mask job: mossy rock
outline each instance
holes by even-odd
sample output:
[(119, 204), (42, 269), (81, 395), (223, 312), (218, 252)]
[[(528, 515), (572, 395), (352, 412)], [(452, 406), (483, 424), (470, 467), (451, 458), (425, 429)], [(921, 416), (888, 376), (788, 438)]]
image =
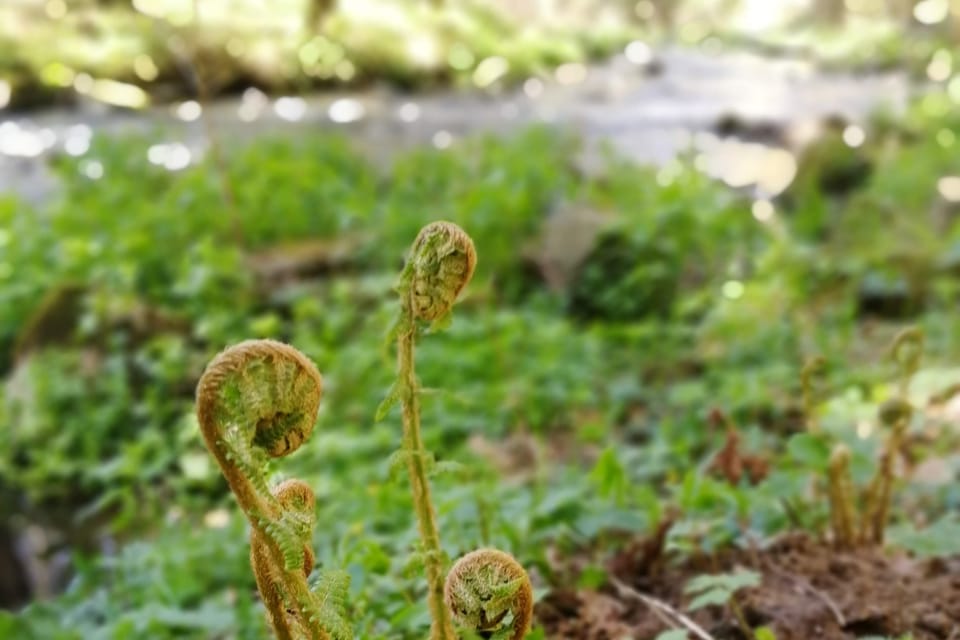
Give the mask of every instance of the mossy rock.
[(681, 274), (681, 266), (678, 258), (653, 235), (633, 234), (626, 228), (618, 227), (606, 231), (600, 235), (594, 248), (580, 266), (572, 281), (569, 294), (569, 311), (575, 317), (592, 320), (627, 321), (653, 317), (666, 317), (672, 311)]

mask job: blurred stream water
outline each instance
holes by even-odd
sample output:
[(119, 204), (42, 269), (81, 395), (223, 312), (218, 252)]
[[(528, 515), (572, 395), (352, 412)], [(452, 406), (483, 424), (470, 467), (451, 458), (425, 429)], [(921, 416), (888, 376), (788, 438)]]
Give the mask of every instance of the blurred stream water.
[[(626, 158), (667, 167), (680, 152), (691, 150), (700, 169), (736, 187), (751, 187), (759, 197), (773, 197), (789, 184), (797, 167), (793, 154), (825, 118), (836, 116), (849, 123), (850, 144), (860, 144), (865, 131), (859, 126), (875, 109), (903, 110), (911, 91), (905, 73), (860, 74), (823, 71), (803, 60), (765, 58), (749, 53), (675, 48), (653, 51), (643, 42), (634, 42), (620, 55), (601, 65), (564, 64), (548, 79), (531, 78), (519, 86), (492, 93), (441, 90), (407, 95), (385, 88), (270, 98), (255, 89), (210, 104), (205, 115), (223, 141), (231, 144), (266, 135), (300, 137), (307, 131), (341, 132), (379, 161), (399, 150), (426, 143), (444, 149), (466, 135), (479, 132), (505, 133), (540, 122), (578, 131), (585, 143), (580, 161), (588, 172), (598, 167), (599, 150), (605, 141)], [(97, 103), (18, 114), (0, 112), (0, 194), (13, 193), (36, 204), (56, 193), (56, 182), (45, 163), (52, 154), (87, 155), (91, 136), (139, 133), (157, 141), (145, 149), (150, 161), (175, 172), (200, 158), (208, 145), (198, 103), (189, 101), (138, 112), (120, 111)], [(80, 166), (90, 179), (109, 179), (94, 157)]]

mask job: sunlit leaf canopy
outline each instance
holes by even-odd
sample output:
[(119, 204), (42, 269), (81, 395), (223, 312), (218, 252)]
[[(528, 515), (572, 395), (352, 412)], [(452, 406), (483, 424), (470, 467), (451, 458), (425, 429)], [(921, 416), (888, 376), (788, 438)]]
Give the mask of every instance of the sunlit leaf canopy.
[[(682, 2), (585, 0), (577, 3), (536, 2), (522, 8), (502, 0), (445, 0), (402, 2), (395, 0), (276, 0), (138, 0), (129, 3), (98, 0), (9, 0), (0, 9), (0, 106), (46, 102), (77, 95), (124, 108), (142, 108), (172, 91), (181, 95), (195, 90), (198, 79), (216, 92), (252, 85), (274, 90), (367, 82), (381, 77), (403, 85), (431, 84), (441, 77), (488, 90), (503, 81), (518, 80), (564, 62), (580, 62), (612, 51), (640, 34), (650, 37), (666, 34), (688, 44), (718, 37), (749, 40), (797, 50), (815, 50), (818, 56), (832, 61), (890, 61), (904, 54), (917, 60), (930, 58), (932, 42), (924, 40), (901, 41), (898, 36), (905, 21), (945, 31), (957, 15), (949, 0), (925, 0), (916, 3), (875, 0), (702, 0)], [(950, 75), (949, 51), (943, 50), (929, 62), (928, 72), (934, 80)], [(805, 20), (812, 3), (819, 19)], [(576, 27), (589, 19), (589, 32)]]

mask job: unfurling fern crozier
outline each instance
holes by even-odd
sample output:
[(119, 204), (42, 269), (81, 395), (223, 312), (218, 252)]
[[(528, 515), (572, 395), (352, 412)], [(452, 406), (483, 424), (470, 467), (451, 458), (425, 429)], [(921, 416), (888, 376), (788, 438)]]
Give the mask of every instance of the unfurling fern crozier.
[(272, 626), (279, 640), (345, 640), (353, 636), (344, 614), (346, 579), (336, 571), (324, 574), (312, 589), (307, 582), (315, 560), (311, 545), (315, 519), (315, 497), (309, 486), (298, 480), (288, 480), (270, 489), (263, 470), (267, 459), (285, 456), (297, 450), (313, 432), (322, 391), (322, 379), (314, 364), (294, 347), (271, 340), (248, 340), (227, 349), (212, 360), (197, 385), (197, 412), (201, 433), (251, 526), (251, 565)]
[(458, 625), (471, 631), (491, 633), (499, 631), (509, 622), (510, 640), (522, 640), (530, 628), (533, 611), (533, 594), (531, 582), (524, 568), (509, 554), (496, 549), (479, 549), (460, 558), (450, 570), (445, 583), (445, 601)]

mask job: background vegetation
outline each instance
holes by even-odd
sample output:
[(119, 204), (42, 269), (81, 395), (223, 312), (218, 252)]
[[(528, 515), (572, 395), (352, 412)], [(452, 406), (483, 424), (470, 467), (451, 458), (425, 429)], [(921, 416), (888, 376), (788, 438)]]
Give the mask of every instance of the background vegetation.
[[(316, 489), (319, 511), (315, 547), (319, 564), (346, 568), (351, 577), (350, 612), (359, 638), (421, 638), (428, 620), (409, 555), (416, 538), (408, 489), (389, 475), (388, 456), (398, 446), (399, 416), (375, 424), (373, 415), (394, 376), (384, 339), (396, 307), (393, 286), (404, 252), (422, 225), (436, 219), (454, 220), (473, 236), (480, 257), (476, 274), (454, 324), (422, 343), (417, 372), (431, 393), (423, 399), (427, 448), (459, 465), (433, 478), (443, 544), (453, 557), (480, 546), (509, 548), (533, 574), (539, 598), (556, 587), (594, 588), (605, 583), (603, 559), (633, 539), (672, 519), (667, 546), (680, 554), (767, 539), (789, 529), (826, 532), (827, 503), (811, 484), (825, 476), (830, 449), (805, 424), (812, 419), (853, 450), (852, 471), (859, 484), (870, 476), (880, 444), (875, 406), (895, 393), (896, 368), (885, 353), (892, 335), (916, 324), (927, 335), (923, 366), (913, 385), (914, 417), (889, 536), (892, 545), (929, 556), (960, 553), (960, 95), (955, 86), (958, 49), (941, 46), (922, 55), (950, 57), (950, 73), (923, 86), (905, 114), (880, 115), (866, 129), (866, 143), (850, 147), (837, 131), (805, 150), (793, 185), (774, 200), (757, 200), (696, 170), (694, 156), (682, 158), (667, 175), (608, 154), (600, 170), (586, 175), (573, 161), (581, 142), (551, 128), (532, 128), (512, 137), (472, 137), (445, 149), (415, 149), (375, 163), (347, 140), (322, 133), (227, 147), (222, 167), (210, 158), (174, 172), (149, 162), (150, 137), (95, 138), (83, 158), (56, 157), (57, 197), (36, 208), (0, 195), (0, 541), (26, 540), (31, 549), (7, 560), (6, 604), (23, 608), (0, 613), (0, 637), (59, 638), (262, 638), (266, 632), (248, 561), (244, 521), (204, 448), (193, 413), (194, 384), (208, 360), (226, 345), (250, 337), (278, 338), (296, 345), (320, 366), (326, 389), (317, 433), (283, 468)], [(471, 47), (472, 61), (521, 45), (509, 66), (522, 78), (541, 66), (598, 54), (620, 39), (606, 31), (560, 37), (551, 32), (513, 32), (484, 9), (464, 4), (461, 14), (405, 7), (431, 32)], [(298, 53), (303, 66), (281, 77), (283, 88), (333, 80), (326, 69), (313, 75), (303, 48), (349, 60), (357, 76), (446, 77), (451, 82), (477, 67), (454, 63), (453, 44), (428, 72), (376, 50), (379, 26), (351, 45), (349, 15), (331, 12), (324, 35), (308, 38)], [(16, 89), (65, 70), (55, 66), (68, 56), (70, 71), (120, 79), (154, 91), (176, 64), (157, 52), (155, 80), (99, 69), (69, 39), (31, 31), (23, 36), (58, 48), (32, 50), (28, 40), (1, 53)], [(129, 41), (121, 34), (160, 20), (139, 6), (97, 7), (94, 29), (114, 30), (124, 63), (157, 50), (147, 37)], [(762, 457), (770, 470), (755, 482), (709, 472), (727, 437), (720, 412), (736, 424), (742, 449)], [(572, 249), (552, 242), (571, 224), (587, 221), (589, 245), (575, 263), (556, 270)], [(800, 381), (804, 361), (821, 354), (827, 359), (811, 407), (803, 406)], [(220, 26), (186, 38), (199, 51), (229, 49), (230, 31)], [(242, 63), (216, 89), (250, 80)], [(71, 4), (64, 20), (83, 20), (85, 8)]]

